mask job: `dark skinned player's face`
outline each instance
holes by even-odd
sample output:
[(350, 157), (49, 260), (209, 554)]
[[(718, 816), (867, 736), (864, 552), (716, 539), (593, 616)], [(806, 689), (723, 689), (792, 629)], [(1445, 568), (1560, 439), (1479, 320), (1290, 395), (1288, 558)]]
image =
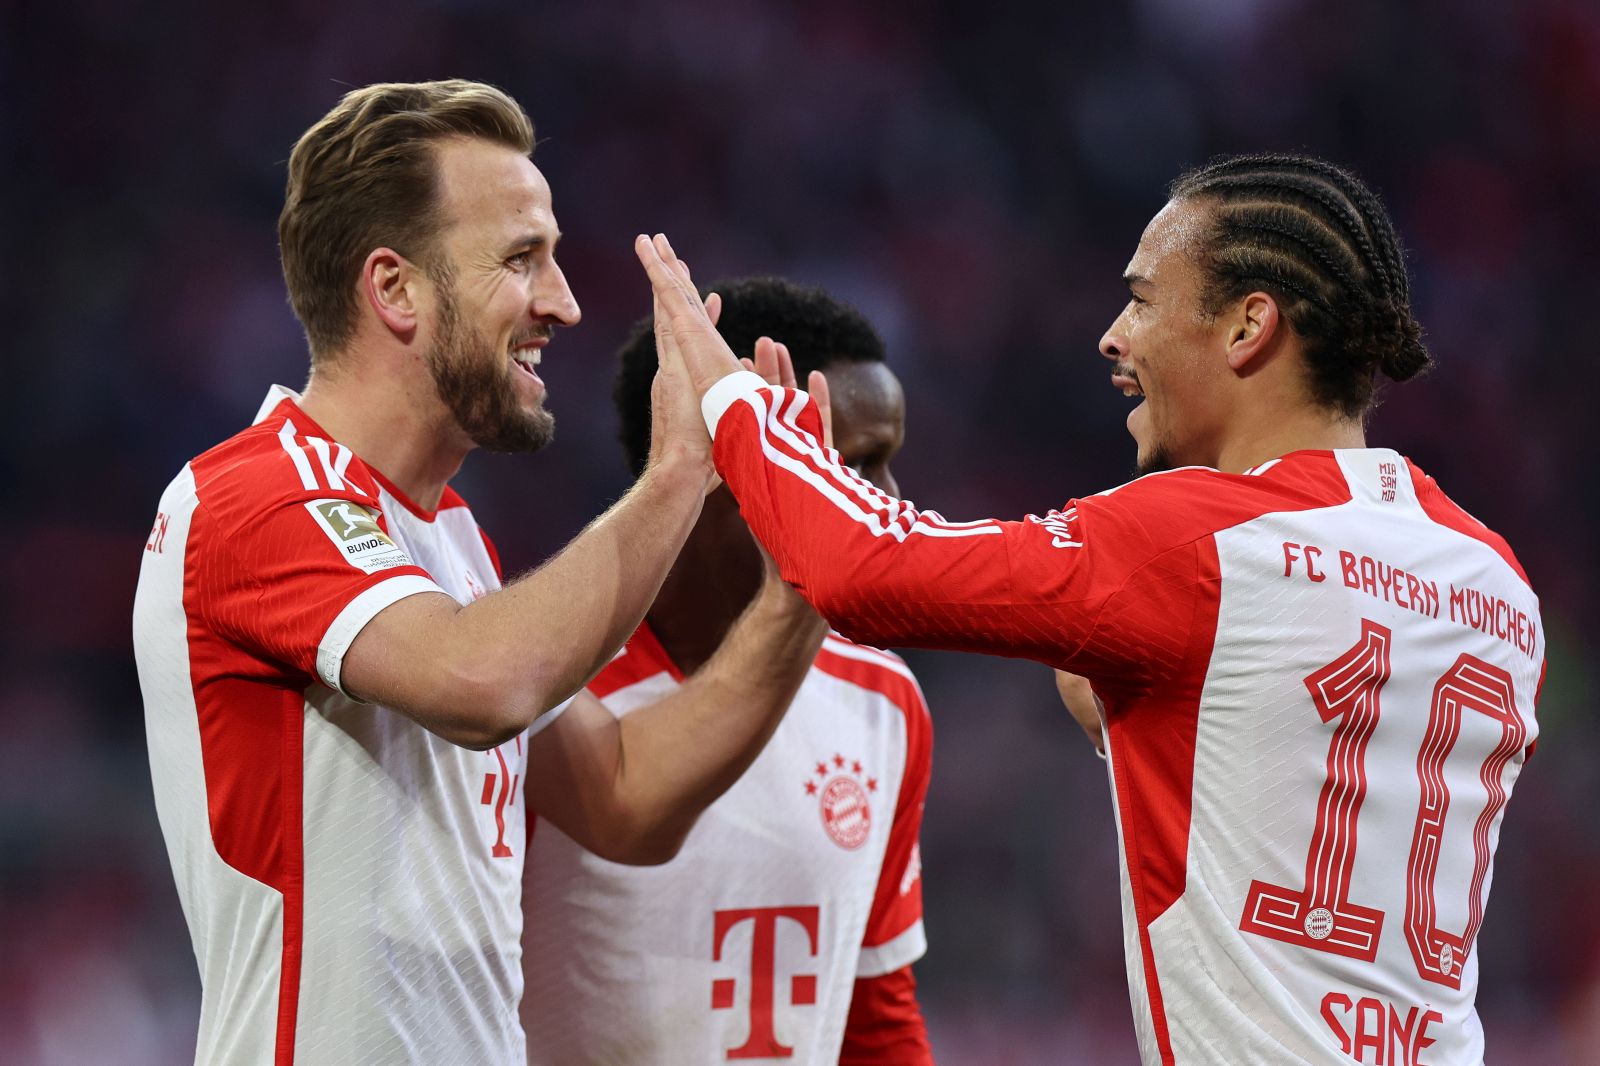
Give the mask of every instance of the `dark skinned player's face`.
[(833, 363), (825, 369), (832, 401), (834, 445), (845, 465), (854, 469), (865, 479), (893, 497), (900, 494), (889, 465), (903, 443), (905, 427), (905, 407), (902, 387), (893, 372), (882, 362)]

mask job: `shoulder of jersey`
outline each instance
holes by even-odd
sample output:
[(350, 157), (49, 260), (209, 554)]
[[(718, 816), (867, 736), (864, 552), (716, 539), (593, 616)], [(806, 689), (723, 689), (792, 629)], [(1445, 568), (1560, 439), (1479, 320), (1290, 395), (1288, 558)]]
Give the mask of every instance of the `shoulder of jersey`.
[(201, 505), (218, 518), (240, 521), (286, 503), (325, 498), (350, 499), (373, 510), (379, 510), (378, 486), (371, 472), (343, 446), (317, 436), (302, 433), (284, 413), (276, 412), (194, 458), (190, 464)]
[(927, 713), (920, 687), (913, 673), (901, 657), (889, 651), (858, 644), (831, 630), (826, 636), (814, 664), (815, 669), (886, 697), (907, 713)]
[(1185, 467), (1147, 475), (1075, 502), (1080, 513), (1114, 515), (1136, 522), (1151, 538), (1176, 543), (1208, 535), (1274, 511), (1309, 509), (1336, 505), (1350, 500), (1349, 488), (1331, 455), (1326, 463), (1310, 457), (1271, 461), (1236, 475), (1207, 467)]
[(1532, 585), (1507, 541), (1451, 499), (1430, 475), (1407, 459), (1419, 505), (1433, 521), (1490, 547), (1506, 562), (1524, 584)]

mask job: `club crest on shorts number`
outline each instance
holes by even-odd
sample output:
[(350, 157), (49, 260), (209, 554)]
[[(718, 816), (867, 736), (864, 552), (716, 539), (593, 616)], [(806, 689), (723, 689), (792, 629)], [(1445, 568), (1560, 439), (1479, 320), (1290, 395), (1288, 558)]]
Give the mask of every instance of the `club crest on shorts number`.
[(860, 848), (869, 837), (872, 825), (871, 795), (879, 790), (877, 778), (866, 773), (860, 760), (849, 760), (837, 753), (830, 758), (819, 759), (804, 784), (805, 795), (818, 799), (822, 824), (829, 837), (843, 849), (852, 850)]

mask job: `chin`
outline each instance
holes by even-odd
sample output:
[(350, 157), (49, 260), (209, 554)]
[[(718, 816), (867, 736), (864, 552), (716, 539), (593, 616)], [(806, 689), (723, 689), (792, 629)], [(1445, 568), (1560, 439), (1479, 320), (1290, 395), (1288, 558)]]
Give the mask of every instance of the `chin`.
[(1147, 448), (1141, 446), (1137, 451), (1134, 469), (1134, 476), (1139, 477), (1172, 469), (1178, 465), (1165, 447), (1157, 445)]

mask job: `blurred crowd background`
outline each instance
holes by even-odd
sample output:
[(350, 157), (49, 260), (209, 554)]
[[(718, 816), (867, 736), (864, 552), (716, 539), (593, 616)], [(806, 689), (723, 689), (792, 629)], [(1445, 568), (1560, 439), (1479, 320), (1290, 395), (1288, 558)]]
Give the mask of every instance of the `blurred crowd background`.
[[(1171, 177), (1221, 151), (1303, 149), (1353, 165), (1383, 194), (1408, 245), (1418, 313), (1440, 366), (1432, 377), (1389, 392), (1371, 438), (1409, 453), (1463, 505), (1509, 537), (1542, 597), (1550, 648), (1540, 744), (1508, 810), (1480, 952), (1489, 1061), (1543, 1065), (1600, 1061), (1600, 732), (1595, 719), (1599, 480), (1594, 472), (1600, 153), (1600, 6), (1589, 0), (1109, 0), (993, 5), (810, 0), (768, 3), (292, 0), (249, 5), (70, 1), (0, 5), (0, 292), (15, 410), (0, 422), (0, 575), (6, 624), (0, 671), (0, 1063), (166, 1065), (192, 1057), (199, 983), (152, 805), (128, 619), (135, 576), (160, 491), (184, 461), (247, 423), (270, 383), (302, 384), (306, 354), (280, 280), (274, 234), (289, 146), (348, 87), (375, 81), (470, 76), (508, 88), (535, 117), (583, 325), (557, 335), (542, 368), (560, 424), (556, 444), (534, 458), (472, 457), (457, 482), (515, 572), (540, 562), (627, 487), (608, 396), (614, 349), (650, 303), (629, 243), (636, 231), (666, 230), (702, 278), (770, 272), (825, 286), (863, 308), (885, 335), (909, 399), (909, 438), (896, 470), (906, 496), (957, 519), (1039, 512), (1126, 479), (1133, 450), (1095, 342), (1126, 298), (1118, 276)], [(1122, 958), (1111, 803), (1101, 765), (1056, 702), (1048, 670), (1030, 664), (913, 654), (936, 718), (935, 765), (923, 839), (930, 953), (917, 970), (937, 1052), (945, 1066), (1136, 1062)]]

